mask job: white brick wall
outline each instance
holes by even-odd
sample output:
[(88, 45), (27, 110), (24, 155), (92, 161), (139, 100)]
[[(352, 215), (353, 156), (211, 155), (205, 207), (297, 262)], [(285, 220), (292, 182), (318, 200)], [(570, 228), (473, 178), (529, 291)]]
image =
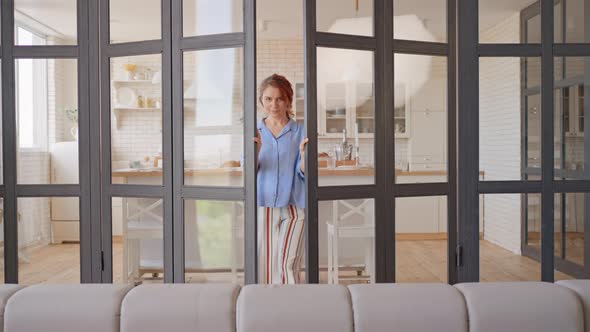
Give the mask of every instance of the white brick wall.
[[(515, 180), (520, 179), (520, 164), (521, 160), (520, 149), (520, 58), (480, 58), (480, 114), (480, 169), (485, 170), (485, 180)], [(520, 222), (521, 218), (520, 207), (520, 195), (485, 195), (485, 203), (484, 238), (489, 241), (520, 255)], [(482, 40), (489, 42), (497, 41), (518, 43), (519, 29), (519, 15), (517, 13), (482, 33)]]

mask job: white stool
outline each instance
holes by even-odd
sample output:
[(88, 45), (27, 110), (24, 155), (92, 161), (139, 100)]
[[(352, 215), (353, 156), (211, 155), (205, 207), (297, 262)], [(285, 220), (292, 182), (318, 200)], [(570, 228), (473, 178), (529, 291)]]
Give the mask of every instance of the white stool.
[(157, 212), (161, 209), (162, 199), (149, 200), (147, 204), (140, 199), (134, 198), (132, 202), (124, 196), (123, 201), (123, 253), (122, 280), (125, 284), (130, 281), (134, 282), (138, 282), (141, 276), (140, 274), (141, 264), (140, 241), (147, 239), (163, 239), (163, 221), (162, 216)]
[[(339, 284), (339, 240), (344, 238), (365, 239), (365, 258), (364, 256), (365, 271), (369, 274), (370, 282), (374, 283), (375, 279), (374, 274), (374, 224), (371, 204), (373, 203), (373, 199), (363, 199), (360, 204), (355, 205), (348, 201), (333, 201), (332, 221), (327, 221), (328, 249), (328, 284)], [(360, 215), (363, 219), (363, 224), (343, 225), (340, 222), (355, 215)], [(343, 205), (349, 211), (339, 216), (339, 205)]]

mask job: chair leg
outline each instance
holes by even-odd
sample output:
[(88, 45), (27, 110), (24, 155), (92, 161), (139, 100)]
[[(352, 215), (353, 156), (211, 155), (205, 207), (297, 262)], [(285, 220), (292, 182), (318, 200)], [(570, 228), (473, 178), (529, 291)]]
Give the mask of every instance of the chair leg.
[(365, 251), (365, 265), (366, 273), (369, 274), (370, 282), (371, 283), (375, 283), (374, 262), (374, 251), (373, 238), (368, 238), (367, 241), (368, 242)]
[(333, 258), (334, 264), (333, 262), (334, 268), (334, 272), (333, 276), (334, 280), (333, 284), (339, 284), (339, 248), (338, 241), (339, 235), (337, 230), (336, 229), (334, 233), (333, 246)]
[(333, 236), (329, 231), (328, 234), (328, 274), (327, 278), (328, 278), (327, 282), (328, 284), (332, 284), (334, 283), (333, 276)]

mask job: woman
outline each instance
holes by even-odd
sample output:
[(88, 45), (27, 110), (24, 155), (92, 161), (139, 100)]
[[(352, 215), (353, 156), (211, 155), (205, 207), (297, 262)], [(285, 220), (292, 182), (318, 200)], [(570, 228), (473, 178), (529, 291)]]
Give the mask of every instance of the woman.
[(292, 110), (293, 92), (291, 84), (284, 76), (273, 74), (262, 81), (259, 87), (259, 100), (266, 115), (258, 124), (257, 136), (252, 139), (257, 144), (258, 162), (257, 184), (258, 226), (259, 282), (285, 284), (299, 283), (299, 275), (301, 260), (303, 226), (305, 213), (304, 167), (304, 158), (305, 144), (309, 141), (305, 138), (304, 127), (296, 123), (292, 118), (294, 114)]

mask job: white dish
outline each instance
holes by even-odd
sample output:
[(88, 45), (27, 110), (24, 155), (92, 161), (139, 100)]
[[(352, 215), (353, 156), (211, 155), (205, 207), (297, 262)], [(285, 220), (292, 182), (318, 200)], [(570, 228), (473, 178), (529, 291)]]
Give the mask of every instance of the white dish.
[(120, 106), (134, 106), (134, 102), (136, 97), (135, 91), (132, 89), (128, 87), (122, 87), (117, 89), (117, 104)]

